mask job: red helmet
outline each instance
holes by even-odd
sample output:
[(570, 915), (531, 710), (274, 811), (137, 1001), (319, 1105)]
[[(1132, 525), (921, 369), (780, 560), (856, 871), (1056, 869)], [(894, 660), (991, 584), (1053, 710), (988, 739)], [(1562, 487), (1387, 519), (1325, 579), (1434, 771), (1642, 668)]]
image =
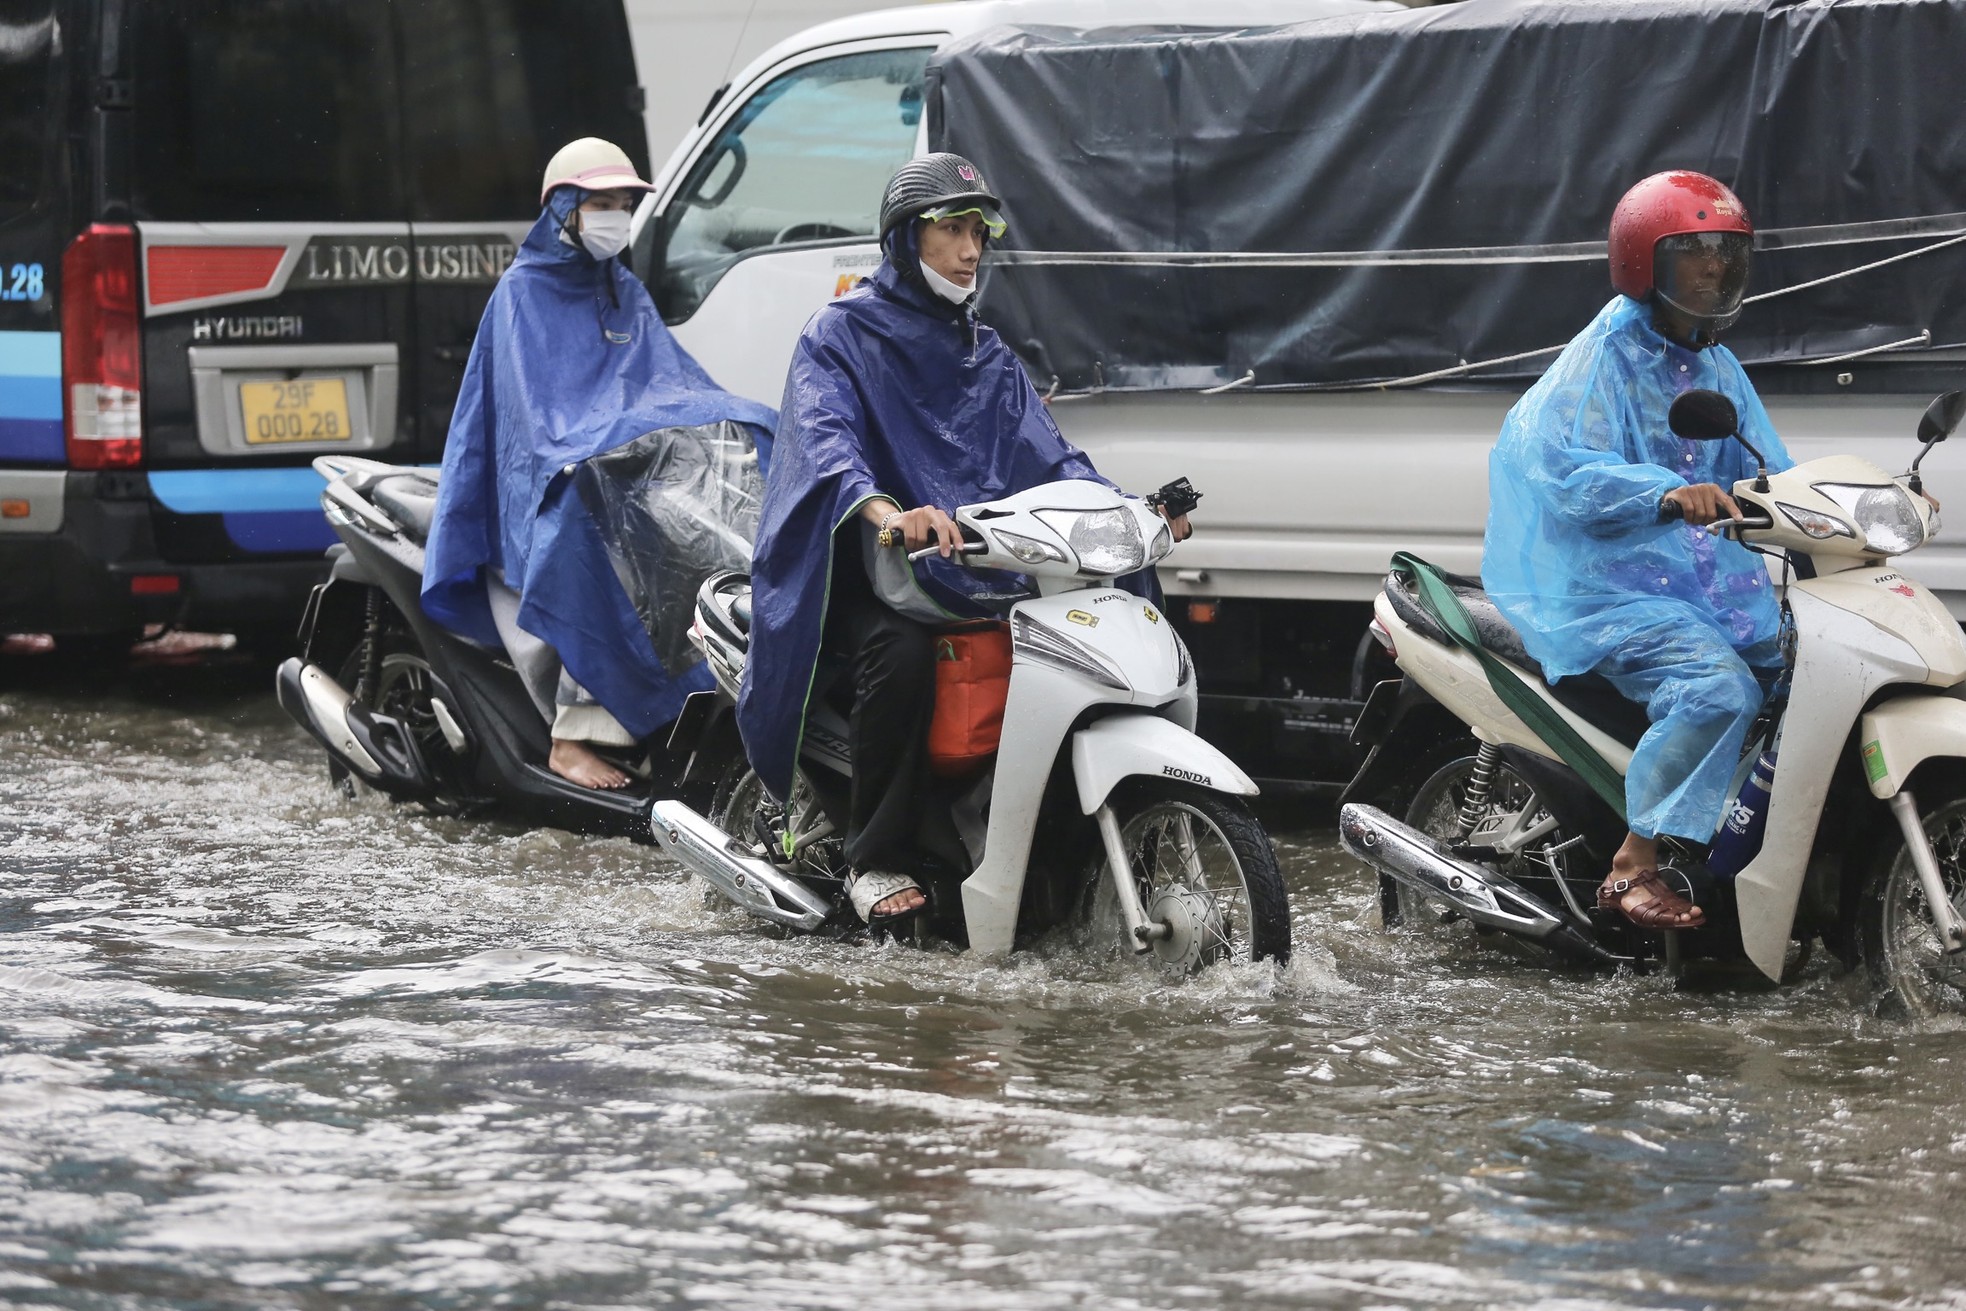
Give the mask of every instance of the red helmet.
[[(1657, 295), (1710, 332), (1729, 326), (1738, 317), (1746, 284), (1753, 229), (1743, 204), (1727, 187), (1709, 176), (1689, 171), (1667, 171), (1641, 180), (1624, 195), (1612, 215), (1609, 237), (1610, 277), (1615, 290), (1642, 302)], [(1711, 266), (1698, 286), (1682, 282), (1684, 266), (1672, 256), (1700, 255)]]

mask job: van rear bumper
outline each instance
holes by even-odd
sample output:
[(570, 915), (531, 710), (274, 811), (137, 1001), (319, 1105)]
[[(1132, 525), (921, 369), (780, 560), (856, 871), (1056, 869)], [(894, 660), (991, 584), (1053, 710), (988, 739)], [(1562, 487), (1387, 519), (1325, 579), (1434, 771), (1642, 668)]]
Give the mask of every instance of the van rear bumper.
[(0, 633), (39, 632), (71, 635), (126, 634), (157, 623), (210, 631), (291, 633), (298, 620), (311, 587), (325, 578), (327, 566), (322, 556), (176, 565), (160, 557), (147, 481), (143, 474), (68, 472), (53, 531), (0, 531)]

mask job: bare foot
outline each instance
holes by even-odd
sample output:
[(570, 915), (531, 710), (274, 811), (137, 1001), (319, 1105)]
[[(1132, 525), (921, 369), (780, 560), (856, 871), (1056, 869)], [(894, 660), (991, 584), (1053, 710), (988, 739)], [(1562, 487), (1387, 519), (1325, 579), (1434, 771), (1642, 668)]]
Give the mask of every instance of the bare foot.
[(581, 786), (601, 790), (619, 789), (628, 785), (630, 778), (626, 773), (604, 760), (582, 741), (554, 738), (549, 756), (549, 768), (555, 773)]

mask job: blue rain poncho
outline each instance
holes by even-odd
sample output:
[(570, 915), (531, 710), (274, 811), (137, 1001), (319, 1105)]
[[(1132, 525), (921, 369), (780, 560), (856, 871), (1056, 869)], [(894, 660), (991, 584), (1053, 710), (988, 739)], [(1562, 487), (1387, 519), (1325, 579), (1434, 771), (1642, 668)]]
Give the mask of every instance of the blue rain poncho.
[(1742, 433), (1778, 472), (1792, 464), (1737, 358), (1722, 346), (1694, 352), (1669, 341), (1652, 326), (1650, 307), (1620, 295), (1611, 301), (1510, 411), (1490, 460), (1490, 501), (1481, 577), (1491, 597), (1520, 632), (1526, 647), (1552, 680), (1593, 670), (1603, 673), (1627, 696), (1649, 704), (1653, 721), (1626, 774), (1628, 822), (1642, 836), (1665, 832), (1705, 841), (1714, 829), (1747, 724), (1761, 698), (1754, 671), (1778, 665), (1779, 606), (1761, 558), (1735, 542), (1681, 522), (1659, 522), (1659, 500), (1674, 488), (1709, 482), (1728, 490), (1756, 469), (1739, 442), (1681, 440), (1667, 426), (1669, 406), (1682, 391), (1703, 387), (1726, 394), (1739, 410)]
[[(422, 601), (426, 613), (450, 629), (490, 647), (500, 645), (484, 590), (487, 573), (499, 575), (522, 595), (518, 624), (555, 648), (567, 672), (633, 734), (645, 737), (674, 717), (688, 692), (712, 685), (706, 668), (666, 669), (644, 618), (655, 612), (651, 599), (629, 594), (635, 562), (688, 544), (636, 541), (629, 552), (617, 551), (608, 524), (650, 523), (650, 514), (609, 514), (623, 500), (601, 485), (610, 475), (584, 462), (643, 439), (652, 447), (668, 446), (665, 431), (693, 451), (714, 451), (746, 436), (766, 460), (776, 417), (771, 408), (727, 393), (674, 341), (643, 286), (618, 259), (600, 261), (559, 235), (588, 192), (564, 185), (556, 189), (490, 298), (472, 348), (447, 440), (437, 508), (427, 546)], [(726, 502), (744, 493), (714, 477), (715, 456), (680, 461)], [(658, 451), (631, 462), (645, 489), (657, 481), (650, 472), (676, 467)], [(708, 518), (729, 513), (727, 506), (704, 510)]]
[[(906, 509), (932, 505), (947, 511), (1061, 479), (1101, 479), (1087, 458), (1062, 436), (1018, 361), (993, 330), (898, 271), (895, 260), (915, 258), (911, 229), (902, 227), (876, 275), (820, 310), (805, 327), (792, 358), (753, 563), (753, 628), (737, 716), (747, 755), (765, 785), (781, 799), (789, 794), (823, 633), (836, 533), (868, 500), (883, 495)], [(972, 569), (934, 557), (915, 566), (921, 590), (954, 619), (1001, 613), (1003, 596), (1024, 591), (1022, 576)], [(1155, 585), (1150, 570), (1119, 582), (1147, 596)]]

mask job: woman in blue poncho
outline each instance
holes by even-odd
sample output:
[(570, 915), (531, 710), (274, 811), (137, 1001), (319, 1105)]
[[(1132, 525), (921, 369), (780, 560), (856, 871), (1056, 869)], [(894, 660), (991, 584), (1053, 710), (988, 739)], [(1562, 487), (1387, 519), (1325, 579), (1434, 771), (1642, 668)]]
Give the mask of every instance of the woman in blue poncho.
[(547, 166), (541, 196), (544, 210), (494, 291), (476, 335), (447, 439), (435, 519), (428, 543), (422, 600), (426, 612), (449, 628), (489, 646), (504, 646), (551, 726), (550, 769), (586, 787), (614, 788), (630, 780), (593, 747), (632, 747), (674, 716), (688, 692), (711, 685), (704, 666), (666, 667), (616, 568), (618, 545), (581, 481), (584, 463), (644, 438), (724, 423), (744, 425), (762, 459), (768, 458), (774, 411), (723, 391), (669, 334), (645, 288), (617, 258), (628, 243), (632, 205), (649, 187), (618, 146), (586, 137), (561, 149)]

